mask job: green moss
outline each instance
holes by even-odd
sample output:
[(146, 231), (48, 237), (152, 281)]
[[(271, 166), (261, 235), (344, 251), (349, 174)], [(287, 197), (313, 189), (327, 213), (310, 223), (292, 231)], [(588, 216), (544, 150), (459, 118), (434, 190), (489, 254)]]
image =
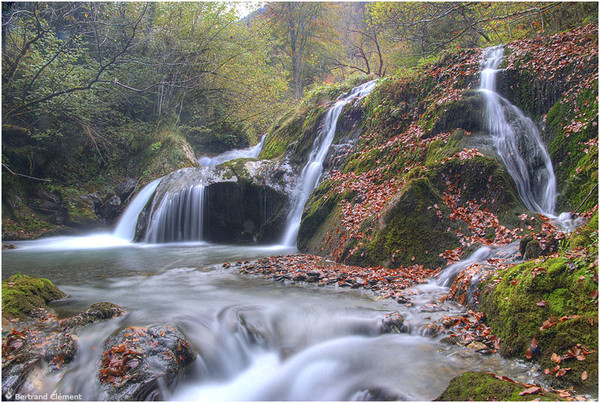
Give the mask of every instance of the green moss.
[[(594, 262), (595, 254), (580, 258), (557, 257), (543, 261), (529, 261), (511, 268), (502, 275), (502, 279), (497, 285), (490, 279), (480, 285), (480, 307), (486, 314), (487, 320), (494, 333), (501, 338), (501, 353), (506, 356), (512, 356), (524, 359), (526, 350), (530, 348), (531, 340), (535, 337), (540, 351), (533, 359), (543, 368), (553, 368), (557, 365), (549, 359), (553, 353), (564, 356), (570, 348), (580, 344), (593, 351), (598, 345), (597, 300), (592, 298), (597, 289), (597, 267)], [(580, 379), (582, 372), (587, 371), (590, 379), (596, 379), (598, 374), (597, 351), (586, 356), (586, 360), (580, 361), (573, 359), (566, 361), (563, 366), (572, 368), (561, 380), (584, 388), (590, 386)], [(558, 324), (548, 327), (543, 324), (550, 318)], [(572, 318), (559, 323), (559, 318)]]
[(368, 265), (377, 265), (382, 264), (386, 266), (395, 267), (402, 265), (421, 264), (429, 268), (434, 268), (444, 265), (446, 261), (438, 255), (445, 250), (458, 247), (458, 241), (452, 232), (448, 232), (447, 228), (454, 228), (456, 224), (448, 219), (438, 217), (435, 209), (431, 208), (434, 204), (438, 204), (444, 217), (448, 216), (448, 212), (438, 192), (427, 178), (418, 178), (408, 183), (403, 189), (401, 193), (389, 202), (389, 207), (383, 215), (383, 227), (377, 232), (372, 241), (366, 244), (366, 254), (360, 261)]
[[(551, 138), (548, 148), (554, 167), (561, 195), (558, 208), (564, 210), (575, 209), (582, 205), (582, 210), (588, 210), (597, 204), (597, 198), (593, 194), (584, 202), (587, 196), (593, 193), (594, 186), (598, 184), (598, 153), (597, 147), (587, 147), (584, 143), (597, 137), (598, 131), (598, 109), (597, 96), (598, 92), (597, 81), (595, 81), (593, 88), (580, 90), (575, 100), (568, 96), (561, 98), (549, 111), (546, 118), (548, 136)], [(582, 122), (583, 126), (579, 131), (569, 129), (570, 122)], [(588, 148), (588, 153), (584, 152)]]
[(10, 318), (24, 318), (34, 310), (38, 308), (46, 308), (48, 302), (66, 297), (64, 293), (54, 286), (50, 280), (19, 274), (11, 276), (8, 280), (2, 282), (2, 310), (3, 316)]
[(468, 371), (459, 376), (452, 379), (447, 389), (435, 401), (528, 401), (535, 400), (550, 401), (563, 400), (556, 393), (538, 394), (530, 394), (520, 395), (524, 390), (523, 386), (507, 381), (501, 380), (490, 374), (484, 372)]
[(339, 202), (344, 196), (337, 194), (331, 195), (326, 199), (323, 197), (330, 191), (331, 185), (329, 181), (324, 181), (317, 187), (306, 205), (298, 233), (298, 248), (306, 251), (312, 238), (320, 239), (319, 232), (327, 232), (324, 228), (331, 228), (329, 222), (330, 218), (337, 210)]

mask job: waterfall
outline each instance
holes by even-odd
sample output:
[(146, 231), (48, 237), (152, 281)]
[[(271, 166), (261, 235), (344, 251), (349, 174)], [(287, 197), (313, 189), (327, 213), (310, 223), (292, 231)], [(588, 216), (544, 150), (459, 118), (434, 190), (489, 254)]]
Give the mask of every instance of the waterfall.
[(160, 205), (154, 213), (147, 231), (145, 240), (149, 243), (159, 243), (193, 241), (198, 241), (202, 240), (204, 219), (204, 196), (205, 194), (203, 185), (197, 185), (188, 187), (174, 193), (169, 193), (164, 196)]
[(356, 99), (362, 98), (369, 94), (376, 84), (376, 79), (356, 87), (346, 96), (338, 100), (326, 113), (323, 126), (313, 144), (313, 147), (307, 162), (302, 171), (297, 184), (291, 195), (291, 208), (287, 218), (286, 229), (283, 239), (283, 244), (289, 246), (295, 246), (297, 235), (304, 207), (311, 193), (317, 186), (323, 171), (323, 162), (334, 139), (338, 118), (342, 111), (345, 105)]
[(266, 136), (266, 134), (262, 136), (262, 137), (260, 142), (255, 146), (244, 149), (236, 149), (225, 152), (217, 156), (213, 157), (204, 156), (199, 158), (198, 162), (200, 166), (215, 166), (235, 159), (244, 158), (257, 158), (261, 151), (263, 147)]
[(520, 197), (529, 210), (555, 218), (556, 189), (556, 182), (551, 161), (536, 126), (522, 111), (496, 92), (496, 77), (503, 55), (503, 47), (499, 46), (486, 49), (481, 75), (481, 92), (484, 96), (486, 101), (486, 111), (488, 118), (488, 127), (493, 138), (496, 150), (500, 156), (508, 172), (515, 182)]
[(113, 232), (113, 236), (131, 241), (134, 239), (136, 228), (139, 215), (156, 189), (162, 179), (162, 177), (148, 184), (137, 194), (126, 208)]

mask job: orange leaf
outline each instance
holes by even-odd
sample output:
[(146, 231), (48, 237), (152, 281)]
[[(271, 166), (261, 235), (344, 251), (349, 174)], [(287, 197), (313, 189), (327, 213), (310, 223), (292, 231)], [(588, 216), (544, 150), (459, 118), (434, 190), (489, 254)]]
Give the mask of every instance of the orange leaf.
[(526, 389), (520, 393), (518, 394), (521, 396), (529, 394), (533, 394), (539, 392), (541, 388), (536, 386), (534, 386)]
[(588, 376), (588, 375), (587, 371), (583, 371), (581, 375), (581, 377), (582, 381), (583, 381), (587, 380)]
[(530, 348), (528, 348), (525, 353), (525, 355), (527, 359), (531, 359), (533, 355)]

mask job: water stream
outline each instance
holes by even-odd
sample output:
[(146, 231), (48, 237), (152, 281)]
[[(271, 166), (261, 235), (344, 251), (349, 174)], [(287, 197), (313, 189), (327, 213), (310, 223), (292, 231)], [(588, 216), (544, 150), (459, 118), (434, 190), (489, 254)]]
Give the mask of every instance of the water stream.
[(364, 97), (369, 94), (378, 81), (374, 80), (363, 84), (355, 88), (347, 95), (339, 99), (325, 114), (323, 126), (315, 140), (310, 154), (308, 160), (301, 173), (296, 186), (291, 195), (291, 208), (287, 219), (286, 230), (282, 242), (284, 245), (291, 246), (295, 245), (304, 207), (313, 190), (317, 187), (320, 178), (323, 172), (323, 163), (331, 145), (334, 139), (337, 126), (337, 121), (345, 105), (357, 99)]
[(197, 159), (200, 166), (215, 166), (235, 159), (244, 158), (257, 158), (261, 151), (263, 147), (266, 136), (267, 135), (263, 135), (260, 142), (254, 146), (244, 149), (236, 149), (228, 151), (214, 157), (203, 156)]
[(520, 197), (527, 208), (532, 211), (554, 218), (556, 198), (556, 182), (551, 160), (542, 141), (538, 129), (531, 119), (525, 116), (522, 111), (496, 92), (496, 80), (498, 69), (503, 57), (503, 46), (486, 49), (485, 58), (481, 75), (481, 85), (480, 90), (486, 100), (487, 122), (497, 150), (508, 172), (515, 182)]
[[(77, 358), (59, 378), (52, 371), (37, 379), (35, 386), (37, 392), (81, 393), (84, 400), (98, 400), (103, 398), (98, 381), (96, 365), (101, 356), (104, 342), (112, 333), (126, 326), (174, 325), (182, 330), (199, 356), (175, 388), (162, 391), (165, 398), (171, 400), (362, 400), (391, 396), (397, 399), (432, 400), (444, 390), (450, 379), (467, 370), (489, 371), (526, 382), (534, 378), (527, 365), (494, 355), (484, 356), (471, 350), (444, 344), (418, 333), (419, 324), (432, 320), (434, 315), (458, 314), (464, 310), (454, 304), (446, 302), (440, 312), (434, 313), (419, 309), (421, 299), (425, 303), (448, 288), (439, 286), (435, 293), (420, 292), (414, 308), (408, 308), (391, 300), (378, 300), (371, 292), (342, 288), (288, 285), (237, 273), (235, 269), (223, 269), (219, 263), (293, 252), (294, 248), (282, 249), (191, 244), (169, 244), (158, 246), (144, 246), (86, 251), (8, 251), (3, 254), (3, 279), (18, 271), (51, 279), (70, 296), (52, 306), (63, 316), (72, 315), (99, 301), (110, 301), (127, 309), (128, 315), (89, 326), (79, 333), (80, 344)], [(407, 317), (414, 331), (407, 334), (384, 334), (382, 324), (384, 313), (398, 310)]]

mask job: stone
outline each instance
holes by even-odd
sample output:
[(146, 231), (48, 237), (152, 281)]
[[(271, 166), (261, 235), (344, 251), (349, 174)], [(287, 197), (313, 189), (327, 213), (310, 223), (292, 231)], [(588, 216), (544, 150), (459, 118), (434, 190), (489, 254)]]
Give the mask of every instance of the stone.
[(114, 189), (115, 194), (120, 198), (121, 202), (125, 203), (126, 200), (132, 195), (135, 190), (137, 183), (136, 179), (131, 178), (127, 178), (118, 184)]
[(117, 195), (109, 195), (102, 204), (99, 209), (100, 217), (108, 221), (111, 221), (117, 218), (122, 211), (123, 207), (121, 200)]
[(153, 326), (148, 328), (144, 327), (129, 327), (122, 329), (106, 341), (99, 367), (99, 377), (102, 390), (107, 400), (163, 400), (161, 385), (171, 386), (184, 368), (195, 360), (196, 356), (187, 340), (179, 330), (171, 326)]

